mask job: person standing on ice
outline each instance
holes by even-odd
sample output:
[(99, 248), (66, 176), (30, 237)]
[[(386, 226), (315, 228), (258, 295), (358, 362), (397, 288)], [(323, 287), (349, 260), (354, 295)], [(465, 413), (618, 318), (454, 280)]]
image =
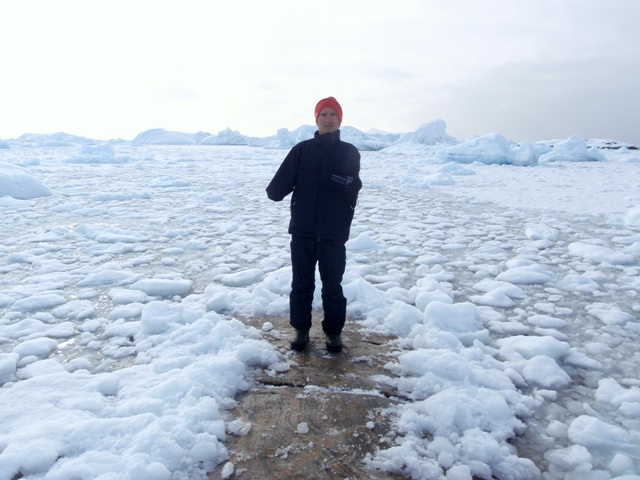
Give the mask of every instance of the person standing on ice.
[(342, 121), (342, 109), (336, 98), (328, 97), (319, 101), (315, 107), (316, 131), (313, 138), (300, 142), (291, 149), (266, 189), (268, 197), (274, 201), (281, 201), (292, 192), (290, 207), (291, 215), (288, 231), (291, 235), (292, 288), (290, 295), (290, 324), (295, 330), (295, 336), (290, 347), (298, 352), (304, 350), (309, 342), (309, 331), (312, 325), (312, 302), (314, 297), (316, 264), (318, 265), (322, 287), (321, 294), (324, 313), (322, 327), (325, 334), (327, 351), (339, 353), (343, 346), (341, 335), (346, 319), (346, 302), (341, 285), (346, 263), (346, 251), (345, 244), (348, 239), (359, 192), (362, 186), (359, 175), (360, 167), (360, 154), (356, 147), (340, 139), (340, 125)]

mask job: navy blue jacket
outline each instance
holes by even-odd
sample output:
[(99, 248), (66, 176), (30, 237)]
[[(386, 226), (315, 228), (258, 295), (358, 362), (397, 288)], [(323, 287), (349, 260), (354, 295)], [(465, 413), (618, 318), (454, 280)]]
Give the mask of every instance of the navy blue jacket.
[(334, 133), (320, 135), (316, 132), (314, 138), (300, 142), (291, 149), (266, 189), (268, 197), (272, 200), (281, 201), (291, 192), (291, 218), (288, 232), (293, 235), (334, 241), (345, 243), (348, 239), (359, 191), (362, 185), (359, 175), (360, 167), (360, 154), (354, 145), (340, 140), (339, 130)]

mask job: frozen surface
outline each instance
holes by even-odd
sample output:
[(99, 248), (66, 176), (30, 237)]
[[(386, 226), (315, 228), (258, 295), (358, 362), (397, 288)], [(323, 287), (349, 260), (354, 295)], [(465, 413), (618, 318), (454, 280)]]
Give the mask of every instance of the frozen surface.
[[(585, 479), (640, 479), (640, 355), (637, 348), (640, 335), (640, 155), (629, 149), (595, 151), (573, 136), (554, 148), (544, 144), (515, 146), (499, 135), (457, 143), (422, 132), (386, 150), (362, 152), (363, 187), (352, 230), (344, 285), (350, 315), (363, 328), (396, 336), (404, 353), (386, 367), (399, 377), (395, 386), (412, 400), (393, 413), (397, 437), (369, 460), (372, 466), (416, 478)], [(283, 360), (257, 330), (243, 325), (242, 316), (287, 314), (289, 281), (288, 203), (270, 203), (263, 191), (287, 151), (246, 146), (118, 144), (91, 145), (69, 137), (56, 147), (36, 138), (0, 150), (0, 350), (0, 479), (24, 478), (141, 479), (200, 479), (216, 465), (226, 462), (224, 410), (232, 408), (235, 395), (248, 387), (247, 375), (254, 367), (281, 368)]]

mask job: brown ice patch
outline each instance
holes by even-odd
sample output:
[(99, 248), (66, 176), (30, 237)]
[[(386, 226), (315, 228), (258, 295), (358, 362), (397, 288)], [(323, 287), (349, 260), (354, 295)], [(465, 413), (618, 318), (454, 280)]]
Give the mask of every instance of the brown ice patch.
[[(275, 329), (263, 335), (283, 354), (291, 368), (281, 372), (270, 370), (257, 372), (253, 388), (236, 398), (237, 406), (228, 413), (228, 420), (241, 419), (240, 424), (246, 427), (227, 436), (226, 443), (235, 472), (230, 478), (245, 480), (290, 479), (397, 479), (402, 477), (376, 471), (368, 467), (363, 460), (381, 448), (388, 448), (393, 440), (387, 409), (405, 400), (379, 376), (393, 376), (383, 365), (394, 360), (395, 349), (390, 338), (360, 333), (354, 321), (348, 321), (343, 333), (344, 349), (340, 354), (331, 354), (326, 351), (324, 335), (321, 330), (320, 319), (315, 319), (310, 338), (310, 344), (304, 352), (292, 352), (289, 347), (292, 331), (286, 317), (242, 318), (246, 324), (261, 329), (264, 322), (271, 322)], [(208, 476), (211, 480), (220, 479), (224, 463)]]

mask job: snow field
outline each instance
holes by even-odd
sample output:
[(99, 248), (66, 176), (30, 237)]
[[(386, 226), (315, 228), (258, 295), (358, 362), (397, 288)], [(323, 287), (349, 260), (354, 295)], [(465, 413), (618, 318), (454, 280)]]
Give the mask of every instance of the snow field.
[[(487, 163), (452, 163), (446, 149), (407, 143), (401, 153), (363, 152), (363, 189), (352, 230), (344, 285), (349, 314), (365, 329), (396, 336), (402, 352), (383, 378), (412, 400), (391, 413), (396, 431), (381, 440), (380, 452), (366, 460), (376, 468), (417, 478), (584, 479), (640, 479), (640, 383), (637, 379), (640, 300), (640, 226), (634, 213), (640, 204), (638, 163), (632, 152), (605, 152), (596, 160), (569, 162), (566, 157), (583, 160), (582, 143), (552, 161), (520, 166)], [(121, 144), (94, 150), (91, 157), (74, 147), (13, 147), (0, 151), (0, 161), (20, 165), (34, 186), (29, 198), (0, 197), (3, 227), (0, 249), (0, 426), (0, 478), (10, 479), (19, 472), (26, 478), (205, 478), (206, 472), (227, 459), (224, 440), (233, 425), (224, 415), (237, 393), (249, 387), (247, 377), (252, 368), (287, 369), (286, 362), (255, 329), (244, 326), (241, 316), (282, 315), (288, 310), (288, 208), (268, 201), (263, 190), (286, 152), (261, 148), (218, 146), (153, 146)], [(505, 153), (499, 137), (484, 143), (485, 160)]]

